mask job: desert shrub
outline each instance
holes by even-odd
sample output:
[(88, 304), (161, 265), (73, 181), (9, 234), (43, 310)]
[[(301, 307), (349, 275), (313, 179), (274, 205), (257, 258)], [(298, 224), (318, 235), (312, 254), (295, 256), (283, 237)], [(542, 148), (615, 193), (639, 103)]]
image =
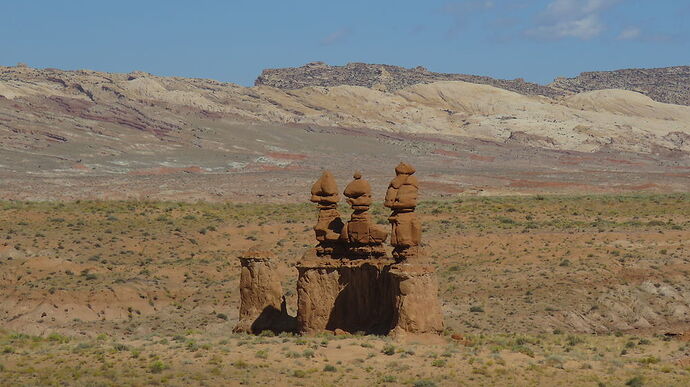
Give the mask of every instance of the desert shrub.
[(225, 314), (221, 313), (217, 313), (216, 316), (218, 318), (226, 321), (228, 320), (228, 316)]
[(238, 360), (233, 363), (233, 365), (234, 367), (240, 369), (245, 369), (249, 367), (248, 363), (242, 360)]
[(431, 364), (432, 366), (437, 367), (445, 367), (446, 365), (446, 360), (440, 359), (435, 359)]
[(157, 374), (162, 372), (163, 370), (167, 369), (166, 365), (161, 361), (160, 360), (156, 360), (151, 363), (149, 367), (150, 372), (153, 373)]
[(635, 387), (641, 387), (644, 385), (644, 381), (642, 377), (643, 376), (635, 376), (627, 381), (625, 384), (626, 386)]
[(308, 349), (303, 351), (302, 356), (306, 358), (313, 358), (315, 355), (314, 351), (310, 349)]
[(328, 364), (326, 366), (325, 364), (323, 371), (326, 372), (336, 372), (337, 370), (337, 368), (335, 366)]
[(303, 370), (294, 370), (292, 376), (299, 378), (304, 378), (306, 376), (306, 372)]
[(573, 335), (569, 335), (566, 340), (567, 345), (572, 346), (574, 346), (578, 344), (584, 343), (584, 340), (581, 338)]
[(57, 333), (52, 333), (47, 337), (48, 341), (59, 343), (65, 343), (69, 342), (69, 338), (65, 336), (61, 335)]
[(640, 359), (639, 358), (639, 363), (644, 364), (655, 364), (660, 362), (660, 359), (654, 356), (647, 356)]
[(118, 343), (114, 345), (114, 349), (117, 351), (128, 351), (129, 349), (130, 348), (126, 345), (121, 343)]
[(262, 359), (267, 359), (268, 357), (268, 351), (266, 350), (260, 350), (256, 352), (255, 357)]
[(470, 312), (475, 313), (479, 313), (484, 312), (484, 309), (480, 306), (471, 306), (469, 310)]
[(386, 344), (383, 348), (381, 352), (386, 355), (388, 355), (390, 356), (395, 354), (396, 348), (391, 344)]

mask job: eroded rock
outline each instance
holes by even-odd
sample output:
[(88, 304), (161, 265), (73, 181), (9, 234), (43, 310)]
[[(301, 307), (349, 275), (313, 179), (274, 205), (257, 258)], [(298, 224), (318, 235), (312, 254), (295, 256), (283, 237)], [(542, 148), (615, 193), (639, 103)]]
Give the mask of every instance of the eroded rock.
[(337, 207), (339, 200), (339, 195), (336, 181), (330, 171), (324, 171), (322, 175), (314, 184), (311, 189), (311, 202), (317, 203), (319, 211), (317, 223), (314, 227), (315, 235), (318, 242), (317, 251), (320, 254), (331, 254), (337, 249), (343, 227), (343, 223), (338, 212)]
[(274, 256), (269, 252), (250, 250), (240, 257), (241, 264), (240, 289), (241, 298), (239, 320), (234, 329), (235, 332), (260, 333), (266, 330), (277, 332), (295, 331), (295, 318), (288, 315), (279, 275), (273, 262)]
[(414, 211), (417, 205), (418, 193), (419, 184), (417, 178), (412, 175), (417, 171), (412, 166), (401, 162), (395, 169), (396, 176), (390, 183), (385, 198), (384, 205), (393, 211), (389, 219), (392, 226), (391, 239), (391, 244), (394, 248), (393, 255), (396, 260), (401, 261), (419, 257), (419, 246), (421, 242), (421, 225)]
[(387, 237), (387, 231), (377, 226), (372, 222), (369, 208), (372, 203), (371, 188), (368, 182), (364, 180), (358, 171), (353, 175), (354, 179), (346, 188), (343, 194), (348, 198), (347, 201), (352, 207), (353, 211), (351, 218), (341, 231), (341, 240), (345, 242), (349, 254), (348, 258), (366, 257), (379, 257), (385, 255), (385, 250), (383, 244)]
[(387, 255), (383, 244), (387, 237), (387, 232), (373, 224), (368, 211), (372, 202), (370, 184), (357, 172), (343, 193), (354, 210), (350, 221), (344, 226), (336, 209), (339, 198), (336, 181), (327, 170), (311, 188), (311, 201), (318, 204), (319, 213), (315, 233), (318, 245), (306, 252), (297, 266), (299, 275), (297, 283), (298, 308), (295, 320), (287, 315), (279, 278), (268, 254), (255, 252), (241, 257), (242, 265), (240, 322), (235, 330), (256, 333), (264, 330), (281, 331), (295, 329), (300, 333), (309, 334), (324, 332), (387, 334), (439, 334), (444, 325), (433, 266), (423, 264), (419, 247), (421, 239), (421, 226), (414, 213), (418, 196), (418, 185), (412, 166), (402, 163), (396, 168), (397, 176), (391, 183), (387, 193), (385, 205), (392, 209), (394, 257)]

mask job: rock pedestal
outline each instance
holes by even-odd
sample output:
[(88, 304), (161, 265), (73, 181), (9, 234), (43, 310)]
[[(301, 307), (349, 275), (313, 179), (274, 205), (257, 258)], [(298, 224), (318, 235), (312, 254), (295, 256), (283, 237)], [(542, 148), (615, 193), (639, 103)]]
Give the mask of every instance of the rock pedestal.
[(391, 326), (393, 334), (419, 333), (428, 333), (439, 334), (444, 330), (443, 315), (438, 297), (438, 286), (435, 276), (435, 269), (429, 265), (411, 263), (401, 263), (391, 267), (389, 273), (393, 297), (393, 307), (394, 313)]
[(315, 250), (310, 250), (298, 265), (299, 276), (297, 284), (298, 296), (297, 331), (306, 334), (340, 330), (352, 333), (361, 332), (369, 334), (385, 335), (392, 333), (397, 335), (404, 334), (439, 333), (443, 331), (443, 317), (438, 297), (438, 289), (433, 266), (414, 263), (396, 263), (392, 257), (373, 259), (331, 259), (318, 256)]
[(299, 333), (315, 333), (339, 329), (350, 333), (361, 332), (375, 334), (388, 334), (393, 316), (389, 279), (387, 272), (389, 266), (395, 262), (391, 259), (374, 259), (340, 260), (317, 257), (315, 249), (307, 252), (298, 266), (299, 276), (297, 284), (298, 300), (297, 324)]
[(270, 252), (250, 251), (239, 257), (241, 264), (240, 289), (241, 299), (239, 317), (239, 321), (234, 330), (236, 332), (259, 333), (265, 330), (270, 330), (275, 332), (290, 331), (295, 330), (295, 319), (289, 316), (287, 312), (280, 279), (273, 261), (273, 256)]

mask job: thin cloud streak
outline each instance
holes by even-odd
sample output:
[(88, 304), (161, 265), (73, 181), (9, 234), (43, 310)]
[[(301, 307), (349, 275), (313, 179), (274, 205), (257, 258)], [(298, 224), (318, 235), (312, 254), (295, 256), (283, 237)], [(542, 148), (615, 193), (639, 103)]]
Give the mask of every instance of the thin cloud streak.
[(321, 39), (320, 44), (323, 46), (328, 46), (340, 43), (346, 40), (352, 33), (352, 28), (342, 28), (336, 31), (335, 31)]

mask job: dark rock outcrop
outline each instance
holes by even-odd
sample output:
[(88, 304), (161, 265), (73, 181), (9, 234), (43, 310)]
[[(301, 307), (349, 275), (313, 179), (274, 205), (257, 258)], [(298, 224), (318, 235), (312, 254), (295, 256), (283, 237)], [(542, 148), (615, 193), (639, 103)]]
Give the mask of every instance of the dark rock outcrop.
[(389, 92), (393, 92), (412, 85), (431, 83), (441, 81), (461, 81), (492, 86), (526, 95), (541, 95), (549, 97), (555, 97), (565, 94), (561, 91), (534, 83), (526, 82), (522, 79), (508, 80), (497, 79), (485, 76), (439, 73), (429, 71), (423, 67), (407, 68), (396, 66), (380, 64), (349, 63), (344, 66), (331, 66), (321, 62), (314, 62), (295, 68), (265, 69), (255, 81), (256, 86), (264, 85), (284, 89), (297, 89), (310, 86), (332, 87), (341, 85), (360, 86)]
[(538, 95), (554, 98), (575, 93), (607, 89), (621, 89), (642, 93), (659, 102), (690, 106), (690, 66), (643, 69), (626, 69), (611, 71), (585, 72), (574, 78), (558, 78), (548, 86), (527, 82), (522, 79), (506, 80), (474, 75), (441, 73), (432, 72), (423, 67), (407, 68), (383, 64), (349, 63), (343, 66), (333, 66), (320, 62), (312, 62), (300, 67), (291, 68), (265, 69), (255, 81), (255, 86), (264, 85), (284, 89), (296, 89), (312, 86), (331, 87), (343, 85), (360, 86), (389, 92), (393, 92), (409, 86), (444, 81), (462, 81), (470, 83), (483, 84), (527, 95)]
[(609, 89), (620, 89), (638, 92), (648, 96), (654, 100), (659, 102), (690, 106), (690, 66), (679, 66), (675, 67), (644, 69), (626, 69), (611, 71), (585, 72), (574, 78), (558, 78), (548, 86), (556, 90), (571, 93), (577, 93), (596, 90)]

